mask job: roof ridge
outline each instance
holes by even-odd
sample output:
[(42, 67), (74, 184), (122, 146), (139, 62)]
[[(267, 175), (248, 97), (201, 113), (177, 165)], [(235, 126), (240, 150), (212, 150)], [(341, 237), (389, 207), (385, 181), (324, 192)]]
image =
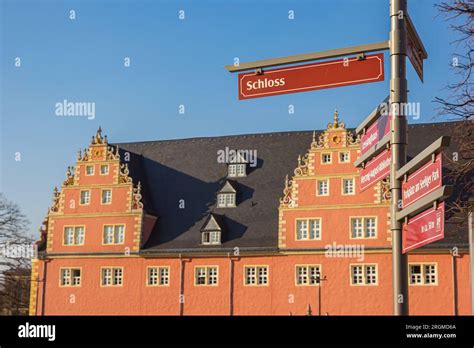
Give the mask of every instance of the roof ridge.
[[(291, 135), (316, 132), (323, 132), (327, 129), (310, 129), (308, 130), (293, 130), (273, 132), (253, 133), (247, 133), (226, 135), (208, 136), (185, 138), (164, 139), (158, 140), (132, 141), (128, 142), (124, 142), (110, 143), (110, 145), (130, 145), (139, 144), (160, 143), (173, 142), (194, 141), (207, 140), (229, 138), (261, 137), (268, 136), (276, 136)], [(409, 124), (408, 127), (429, 126), (458, 123), (463, 121), (454, 120), (452, 121), (433, 122), (425, 123), (421, 123)], [(353, 131), (355, 127), (348, 127), (345, 129)]]

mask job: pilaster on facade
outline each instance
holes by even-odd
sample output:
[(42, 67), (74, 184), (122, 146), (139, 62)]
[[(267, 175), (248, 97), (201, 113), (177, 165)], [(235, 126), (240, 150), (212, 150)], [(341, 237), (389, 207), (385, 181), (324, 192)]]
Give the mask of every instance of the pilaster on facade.
[(29, 316), (36, 315), (37, 301), (38, 288), (39, 278), (39, 260), (37, 259), (33, 259), (31, 265), (30, 291), (29, 304)]

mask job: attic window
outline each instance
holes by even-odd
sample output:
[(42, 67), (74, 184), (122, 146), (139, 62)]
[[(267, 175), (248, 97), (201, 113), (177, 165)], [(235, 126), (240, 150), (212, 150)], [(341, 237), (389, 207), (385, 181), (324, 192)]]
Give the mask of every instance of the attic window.
[(227, 180), (221, 190), (218, 192), (217, 197), (217, 207), (220, 208), (235, 207), (236, 205), (236, 195), (237, 191), (232, 182), (228, 180)]
[(219, 231), (205, 231), (207, 232), (202, 232), (202, 244), (205, 245), (216, 245), (221, 244), (221, 232)]
[(228, 177), (245, 177), (247, 173), (246, 172), (246, 163), (240, 163), (236, 164), (229, 164), (228, 169)]
[(236, 205), (236, 194), (234, 193), (220, 193), (219, 192), (218, 197), (217, 207), (223, 208), (228, 207), (235, 207)]
[(222, 228), (222, 217), (218, 215), (211, 213), (205, 223), (201, 230), (201, 245), (217, 245), (221, 244)]

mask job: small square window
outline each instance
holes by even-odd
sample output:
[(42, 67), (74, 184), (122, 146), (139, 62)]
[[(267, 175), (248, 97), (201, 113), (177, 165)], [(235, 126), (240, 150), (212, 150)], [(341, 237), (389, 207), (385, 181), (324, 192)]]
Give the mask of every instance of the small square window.
[(296, 284), (299, 285), (303, 285), (307, 286), (312, 285), (317, 285), (319, 284), (321, 279), (320, 266), (318, 265), (306, 265), (304, 266), (297, 266), (296, 269)]
[(213, 266), (207, 266), (205, 267), (196, 267), (195, 270), (195, 285), (217, 285), (218, 281), (218, 271), (217, 267)]
[(123, 244), (124, 242), (124, 235), (125, 229), (124, 225), (105, 225), (103, 231), (103, 244)]
[(321, 155), (321, 163), (324, 164), (330, 164), (332, 162), (331, 153), (324, 153), (322, 154)]
[(81, 282), (81, 271), (80, 269), (72, 268), (65, 268), (60, 271), (61, 286), (80, 286)]
[(86, 174), (87, 176), (94, 175), (94, 166), (90, 165), (89, 165), (87, 166), (86, 167)]
[(169, 268), (167, 267), (149, 267), (148, 270), (147, 285), (150, 286), (154, 286), (159, 285), (157, 286), (169, 285)]
[(109, 172), (109, 165), (101, 165), (100, 168), (100, 174), (103, 175), (107, 175)]
[(339, 162), (342, 163), (348, 163), (350, 160), (350, 153), (348, 152), (340, 152), (339, 155)]
[(351, 285), (377, 285), (377, 269), (376, 265), (351, 265)]
[(244, 267), (245, 271), (245, 285), (267, 285), (268, 283), (268, 266), (246, 266)]

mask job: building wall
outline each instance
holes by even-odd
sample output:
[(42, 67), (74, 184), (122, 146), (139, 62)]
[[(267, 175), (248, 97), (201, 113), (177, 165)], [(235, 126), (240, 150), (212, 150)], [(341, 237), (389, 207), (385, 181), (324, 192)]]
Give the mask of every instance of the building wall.
[[(139, 184), (133, 182), (124, 163), (99, 132), (84, 154), (80, 153), (74, 169), (68, 173), (60, 192), (55, 192), (53, 204), (43, 226), (43, 233), (47, 239), (46, 260), (35, 261), (32, 291), (30, 313), (42, 315), (306, 315), (310, 311), (312, 315), (390, 315), (392, 311), (392, 267), (389, 204), (386, 183), (379, 183), (362, 192), (358, 189), (359, 172), (352, 164), (359, 155), (359, 143), (336, 117), (319, 139), (314, 138), (310, 148), (299, 160), (293, 176), (287, 179), (280, 203), (278, 236), (280, 253), (253, 255), (244, 254), (215, 256), (194, 254), (165, 256), (142, 256), (137, 253), (147, 240), (157, 217), (144, 213)], [(439, 315), (470, 314), (469, 273), (469, 257), (464, 251), (454, 258), (447, 249), (434, 251), (418, 251), (409, 254), (409, 263), (429, 263), (437, 265), (437, 283), (428, 285), (411, 285), (409, 292), (410, 314)], [(296, 223), (299, 218), (321, 218), (321, 238), (314, 240), (296, 240)], [(352, 239), (350, 217), (376, 217), (376, 236), (371, 238)], [(377, 283), (369, 285), (351, 285), (351, 264), (376, 264)], [(321, 265), (322, 285), (296, 285), (296, 265)], [(244, 266), (268, 266), (268, 285), (248, 286), (244, 282)], [(103, 224), (122, 224), (126, 227), (124, 244), (103, 245)], [(123, 267), (123, 286), (101, 287), (101, 267)], [(195, 284), (195, 270), (197, 266), (214, 266), (218, 268), (218, 284), (210, 286)], [(151, 266), (169, 267), (169, 286), (147, 286), (147, 268)], [(64, 245), (64, 226), (84, 225), (86, 233), (84, 244), (78, 246)], [(81, 268), (81, 285), (73, 287), (60, 285), (60, 268)], [(327, 254), (328, 247), (339, 247), (355, 246), (364, 248), (360, 254)], [(354, 178), (355, 187), (354, 194), (345, 195), (341, 192), (343, 178)], [(319, 197), (316, 193), (318, 180), (329, 180), (330, 195)], [(100, 202), (101, 192), (104, 188), (113, 190), (111, 204), (105, 205)], [(86, 205), (78, 204), (81, 190), (91, 190), (91, 202)], [(332, 153), (332, 163), (322, 164), (322, 154)], [(348, 163), (340, 163), (339, 152), (349, 153)], [(100, 164), (109, 164), (109, 174), (100, 175)], [(86, 175), (86, 166), (94, 166), (95, 175)]]
[[(180, 315), (180, 302), (184, 302), (182, 315), (230, 315), (233, 308), (232, 315), (306, 315), (309, 304), (313, 315), (318, 315), (319, 286), (298, 286), (295, 282), (295, 265), (320, 264), (322, 272), (326, 277), (321, 286), (321, 315), (392, 315), (392, 277), (391, 254), (387, 252), (366, 254), (363, 261), (353, 258), (328, 258), (323, 254), (297, 254), (232, 258), (226, 256), (210, 258), (164, 258), (146, 259), (139, 257), (91, 258), (55, 258), (47, 262), (47, 275), (44, 310), (41, 303), (43, 287), (39, 282), (38, 315)], [(410, 285), (409, 290), (410, 315), (454, 315), (453, 275), (451, 265), (452, 256), (448, 254), (415, 254), (409, 256), (409, 262), (428, 262), (438, 264), (438, 283), (434, 285)], [(457, 267), (456, 278), (458, 315), (470, 314), (468, 267), (468, 255), (464, 254), (456, 258)], [(349, 266), (354, 263), (376, 264), (378, 269), (378, 285), (351, 286)], [(245, 286), (243, 273), (245, 265), (268, 265), (269, 284), (260, 286)], [(146, 286), (146, 270), (148, 266), (170, 266), (170, 286)], [(195, 286), (194, 266), (219, 266), (218, 284), (214, 286)], [(104, 287), (100, 285), (100, 269), (105, 266), (124, 267), (123, 286), (115, 287)], [(80, 267), (82, 271), (82, 284), (78, 287), (60, 287), (59, 276), (61, 267)], [(181, 262), (185, 263), (183, 296), (180, 296)], [(233, 288), (230, 284), (230, 262), (234, 263)], [(41, 278), (43, 265), (41, 260), (39, 267)]]

